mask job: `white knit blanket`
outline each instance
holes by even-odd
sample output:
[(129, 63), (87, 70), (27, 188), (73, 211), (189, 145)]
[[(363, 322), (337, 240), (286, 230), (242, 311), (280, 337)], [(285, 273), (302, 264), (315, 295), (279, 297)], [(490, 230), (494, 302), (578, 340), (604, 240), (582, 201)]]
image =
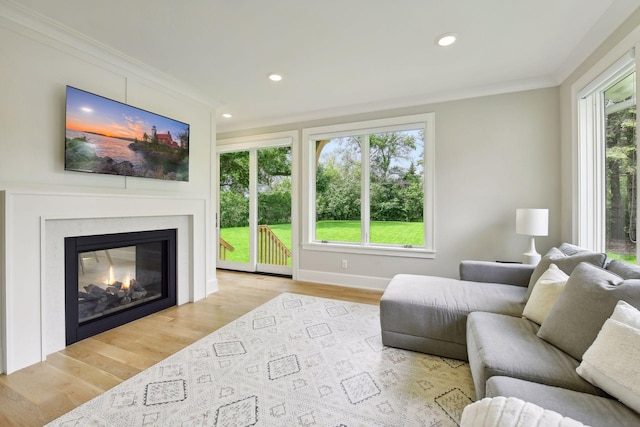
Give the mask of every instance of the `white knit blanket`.
[(544, 409), (536, 405), (516, 398), (496, 397), (492, 398), (486, 398), (469, 405), (463, 410), (460, 427), (581, 427), (585, 427), (584, 424), (568, 417), (564, 417), (556, 412)]

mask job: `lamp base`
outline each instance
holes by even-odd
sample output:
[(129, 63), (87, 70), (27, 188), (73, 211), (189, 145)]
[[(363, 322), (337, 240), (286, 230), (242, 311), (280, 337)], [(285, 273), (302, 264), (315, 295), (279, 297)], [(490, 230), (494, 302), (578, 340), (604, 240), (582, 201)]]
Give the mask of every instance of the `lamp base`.
[(524, 251), (522, 258), (523, 263), (526, 264), (537, 265), (541, 259), (541, 255), (536, 251), (535, 244), (535, 240), (534, 236), (530, 236), (530, 246), (526, 253)]
[(537, 253), (532, 254), (532, 253), (525, 252), (522, 256), (522, 260), (523, 264), (537, 265), (540, 261), (541, 259), (541, 255)]

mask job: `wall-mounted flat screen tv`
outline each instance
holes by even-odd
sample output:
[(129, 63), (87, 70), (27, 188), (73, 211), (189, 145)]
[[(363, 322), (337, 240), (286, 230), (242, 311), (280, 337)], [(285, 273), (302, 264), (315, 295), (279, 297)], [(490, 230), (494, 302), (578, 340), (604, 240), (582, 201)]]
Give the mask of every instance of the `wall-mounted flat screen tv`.
[(65, 170), (105, 174), (110, 174), (180, 181), (189, 181), (189, 136), (190, 128), (188, 124), (153, 113), (72, 87), (66, 86), (66, 115)]

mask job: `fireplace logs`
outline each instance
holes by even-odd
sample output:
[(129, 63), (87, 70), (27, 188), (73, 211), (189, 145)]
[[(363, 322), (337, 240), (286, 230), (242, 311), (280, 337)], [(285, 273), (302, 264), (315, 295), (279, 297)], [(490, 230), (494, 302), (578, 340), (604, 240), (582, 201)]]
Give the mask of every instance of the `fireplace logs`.
[(149, 285), (145, 287), (134, 279), (130, 279), (128, 286), (119, 281), (116, 281), (105, 288), (94, 284), (84, 285), (84, 291), (78, 291), (78, 301), (79, 317), (82, 322), (120, 309), (126, 305), (133, 305), (153, 299), (161, 296), (161, 293), (153, 290), (158, 285)]

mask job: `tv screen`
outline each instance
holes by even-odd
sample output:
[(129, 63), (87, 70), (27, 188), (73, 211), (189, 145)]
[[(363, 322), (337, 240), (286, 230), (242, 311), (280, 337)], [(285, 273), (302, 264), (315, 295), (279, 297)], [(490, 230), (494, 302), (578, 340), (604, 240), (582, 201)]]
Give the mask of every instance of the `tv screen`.
[(190, 125), (81, 90), (67, 85), (66, 94), (66, 115), (65, 170), (181, 181), (189, 181), (189, 139)]

